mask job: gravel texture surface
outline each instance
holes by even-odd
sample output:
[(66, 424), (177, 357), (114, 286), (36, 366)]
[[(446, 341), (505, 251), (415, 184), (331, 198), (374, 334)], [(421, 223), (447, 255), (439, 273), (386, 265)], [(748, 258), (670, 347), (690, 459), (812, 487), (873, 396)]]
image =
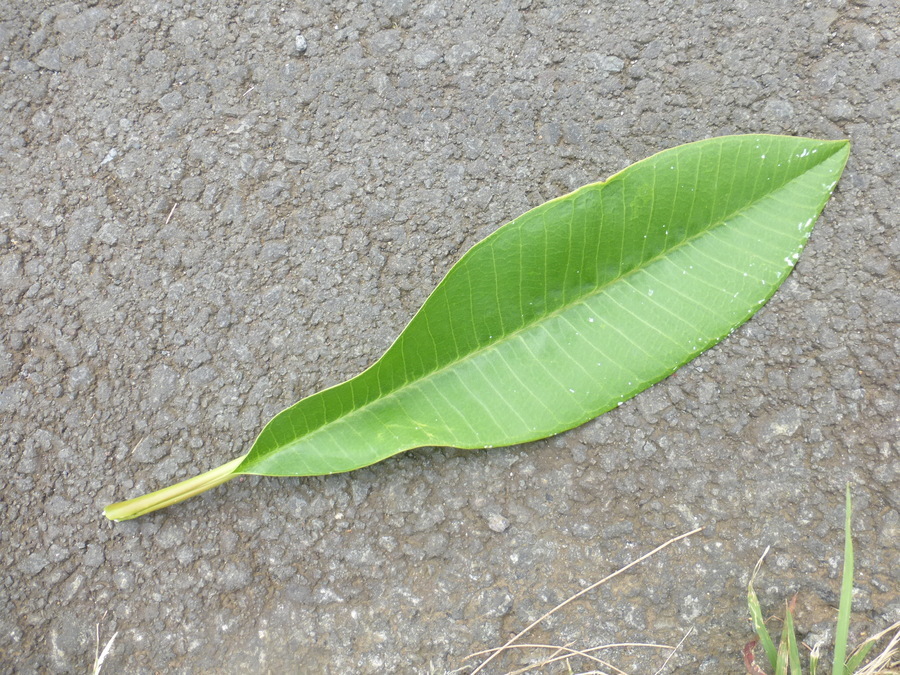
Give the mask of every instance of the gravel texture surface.
[[(773, 548), (756, 587), (772, 613), (795, 591), (802, 637), (830, 642), (840, 577), (844, 484), (853, 483), (858, 568), (854, 638), (900, 619), (900, 388), (900, 236), (897, 211), (900, 139), (900, 9), (892, 0), (629, 2), (456, 1), (222, 2), (203, 0), (48, 2), (28, 0), (0, 7), (0, 658), (1, 672), (86, 672), (93, 660), (97, 624), (103, 641), (119, 631), (103, 672), (459, 673), (469, 652), (499, 645), (554, 604), (673, 536), (702, 525), (703, 531), (573, 604), (530, 634), (530, 640), (583, 647), (618, 641), (675, 643), (693, 629), (664, 673), (741, 673), (740, 647), (751, 638), (743, 599), (750, 571), (766, 546)], [(716, 135), (753, 131), (853, 140), (849, 166), (792, 276), (761, 313), (717, 347), (624, 406), (576, 430), (542, 442), (491, 451), (419, 450), (352, 474), (312, 479), (240, 479), (169, 510), (127, 523), (106, 522), (101, 507), (217, 466), (245, 451), (267, 418), (297, 399), (356, 374), (383, 352), (453, 262), (473, 243), (525, 210), (667, 147)], [(662, 653), (644, 650), (605, 656), (631, 673), (654, 673)], [(502, 673), (536, 654), (519, 653), (485, 672)]]

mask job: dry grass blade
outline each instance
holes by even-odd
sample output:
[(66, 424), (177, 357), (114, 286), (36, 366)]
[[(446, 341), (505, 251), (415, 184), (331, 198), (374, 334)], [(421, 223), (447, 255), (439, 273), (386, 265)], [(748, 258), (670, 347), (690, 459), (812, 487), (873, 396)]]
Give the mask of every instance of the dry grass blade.
[[(611, 670), (616, 675), (629, 675), (611, 664), (588, 653), (588, 650), (583, 651), (566, 647), (561, 647), (550, 645), (514, 645), (510, 648), (538, 648), (555, 649), (554, 654), (547, 658), (537, 663), (512, 671), (507, 672), (505, 675), (518, 675), (543, 668), (549, 664), (576, 656), (585, 658)], [(560, 652), (565, 652), (561, 656)]]
[(108, 657), (118, 633), (118, 631), (113, 634), (103, 649), (98, 655), (97, 650), (99, 650), (100, 636), (100, 624), (98, 623), (96, 627), (96, 635), (95, 658), (94, 665), (92, 671), (92, 675), (99, 675), (104, 661)]
[(668, 664), (693, 631), (694, 630), (693, 625), (685, 634), (679, 642), (666, 658), (662, 665), (653, 675), (660, 675), (664, 670)]
[[(613, 643), (586, 648), (580, 651), (581, 653), (588, 654), (600, 651), (621, 648), (653, 648), (673, 650), (678, 648), (670, 645), (666, 645), (654, 643), (647, 643), (627, 642), (625, 643)], [(465, 659), (469, 659), (494, 653), (506, 649), (529, 648), (540, 648), (564, 650), (570, 647), (571, 643), (563, 646), (544, 644), (536, 644), (520, 643), (515, 645), (496, 647), (482, 650), (468, 655)], [(687, 633), (691, 633), (692, 629)], [(567, 657), (559, 657), (563, 659)]]
[(646, 648), (665, 649), (674, 652), (678, 647), (653, 643), (616, 643), (592, 647), (581, 650), (571, 648), (570, 644), (562, 646), (546, 644), (538, 644), (520, 643), (504, 647), (500, 647), (484, 650), (471, 654), (467, 658), (486, 655), (505, 649), (540, 649), (555, 650), (553, 654), (538, 663), (513, 671), (508, 672), (504, 675), (517, 675), (577, 656), (590, 660), (609, 668), (618, 673), (624, 672), (613, 665), (594, 656), (595, 652), (620, 648)]
[[(600, 580), (576, 593), (537, 619), (509, 640), (501, 647), (497, 649), (484, 661), (474, 669), (470, 675), (476, 675), (489, 663), (499, 655), (508, 649), (533, 628), (573, 601), (644, 561), (660, 551), (677, 542), (703, 530), (702, 526), (673, 538)], [(466, 661), (476, 655), (472, 654), (466, 657)]]
[(900, 620), (891, 626), (870, 638), (857, 648), (858, 650), (868, 643), (878, 641), (892, 632), (895, 632), (885, 648), (868, 663), (856, 671), (855, 675), (900, 675)]
[[(669, 659), (681, 643), (675, 647), (653, 643), (614, 643), (612, 644), (597, 646), (580, 650), (581, 654), (587, 656), (598, 651), (620, 648), (639, 648), (662, 649), (670, 650)], [(541, 665), (545, 665), (564, 660), (569, 657), (565, 656), (554, 656), (556, 657), (546, 659)], [(622, 672), (615, 668), (617, 667), (611, 665), (607, 662), (600, 662), (618, 672)], [(515, 648), (515, 644), (510, 648)]]

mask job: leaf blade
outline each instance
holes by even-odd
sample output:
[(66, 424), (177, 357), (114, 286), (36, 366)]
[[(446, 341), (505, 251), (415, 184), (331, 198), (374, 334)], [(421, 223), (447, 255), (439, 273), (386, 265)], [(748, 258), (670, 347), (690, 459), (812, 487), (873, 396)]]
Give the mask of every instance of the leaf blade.
[(777, 650), (766, 626), (765, 621), (759, 600), (754, 588), (753, 584), (766, 556), (770, 550), (768, 547), (757, 563), (748, 582), (747, 591), (747, 597), (748, 609), (753, 627), (763, 648), (771, 667), (774, 669), (777, 664)]
[(579, 425), (638, 393), (715, 343), (755, 313), (788, 275), (847, 159), (848, 143), (766, 136), (717, 138), (659, 153), (598, 184), (588, 186), (529, 211), (475, 246), (455, 265), (385, 355), (357, 378), (304, 399), (270, 421), (236, 472), (275, 475), (315, 475), (356, 469), (410, 448), (434, 444), (470, 448), (513, 444), (542, 438)]
[(794, 603), (793, 601), (786, 606), (785, 618), (785, 622), (783, 630), (787, 638), (788, 650), (788, 662), (790, 675), (802, 675), (800, 660), (799, 650), (794, 627), (793, 612), (791, 607)]
[(838, 618), (835, 630), (835, 643), (832, 668), (833, 675), (844, 675), (851, 672), (846, 665), (846, 654), (849, 635), (849, 627), (852, 609), (854, 558), (851, 523), (852, 507), (850, 485), (848, 482), (845, 488), (845, 542)]

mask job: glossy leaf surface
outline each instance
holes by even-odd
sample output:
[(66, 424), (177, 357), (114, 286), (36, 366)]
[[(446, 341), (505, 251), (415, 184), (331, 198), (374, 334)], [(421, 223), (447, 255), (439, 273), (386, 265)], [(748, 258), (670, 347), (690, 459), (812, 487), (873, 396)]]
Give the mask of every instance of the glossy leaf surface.
[(772, 136), (739, 136), (713, 139), (668, 150), (632, 166), (603, 183), (590, 185), (529, 211), (477, 244), (454, 266), (385, 355), (362, 375), (307, 398), (278, 415), (267, 425), (236, 472), (275, 475), (312, 475), (346, 471), (368, 465), (404, 450), (421, 446), (490, 447), (535, 440), (572, 428), (608, 410), (666, 376), (746, 321), (774, 292), (793, 267), (847, 160), (849, 143)]

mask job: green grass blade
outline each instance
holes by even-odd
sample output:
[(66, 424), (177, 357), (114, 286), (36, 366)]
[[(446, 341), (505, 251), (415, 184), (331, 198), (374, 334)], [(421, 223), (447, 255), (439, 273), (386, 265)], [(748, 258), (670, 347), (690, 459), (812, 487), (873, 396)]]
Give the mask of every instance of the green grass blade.
[(818, 666), (820, 658), (820, 644), (816, 643), (813, 648), (810, 654), (809, 661), (809, 671), (810, 675), (817, 675), (818, 670)]
[(770, 664), (773, 669), (776, 665), (777, 659), (777, 650), (766, 626), (760, 604), (756, 593), (753, 587), (753, 583), (765, 557), (768, 553), (769, 549), (768, 547), (757, 563), (749, 580), (747, 594), (748, 608), (753, 626)]
[[(900, 663), (900, 624), (899, 620), (889, 627), (870, 637), (857, 647), (847, 663), (847, 668), (852, 674), (857, 672), (873, 675), (882, 673), (886, 675), (890, 673), (895, 675), (900, 674), (900, 669), (896, 668)], [(874, 656), (872, 660), (862, 668), (859, 667), (875, 646), (886, 636), (891, 636), (884, 649)]]
[(851, 673), (855, 673), (876, 643), (876, 641), (868, 641), (859, 646), (859, 647), (847, 662), (845, 672)]
[(777, 657), (777, 650), (765, 624), (758, 598), (751, 584), (748, 588), (748, 605), (753, 625), (768, 660), (771, 666), (775, 668)]
[(851, 531), (851, 496), (849, 482), (846, 487), (844, 561), (842, 575), (841, 592), (838, 617), (835, 633), (835, 642), (834, 657), (832, 667), (832, 675), (844, 675), (850, 672), (845, 665), (851, 613), (853, 586), (854, 561)]
[(783, 631), (787, 638), (788, 646), (788, 657), (791, 675), (802, 675), (798, 643), (797, 643), (792, 612), (790, 606), (786, 607), (785, 620)]
[(787, 675), (789, 659), (789, 642), (787, 632), (783, 630), (776, 657), (775, 675)]

